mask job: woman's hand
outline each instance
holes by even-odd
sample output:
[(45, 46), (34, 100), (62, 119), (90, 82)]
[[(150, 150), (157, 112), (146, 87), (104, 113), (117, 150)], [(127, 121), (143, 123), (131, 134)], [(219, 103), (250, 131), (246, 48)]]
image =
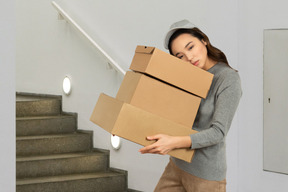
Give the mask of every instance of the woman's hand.
[(168, 153), (172, 150), (178, 148), (187, 148), (191, 147), (191, 140), (190, 136), (171, 136), (162, 134), (158, 134), (156, 135), (147, 137), (147, 140), (156, 140), (156, 142), (152, 144), (142, 148), (138, 151), (141, 152), (143, 154), (147, 153), (158, 154), (164, 155)]

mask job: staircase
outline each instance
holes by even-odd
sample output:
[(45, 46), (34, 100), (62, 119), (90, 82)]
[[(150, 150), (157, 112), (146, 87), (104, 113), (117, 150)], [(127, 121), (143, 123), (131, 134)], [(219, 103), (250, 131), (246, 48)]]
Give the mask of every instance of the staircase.
[(62, 111), (62, 96), (38, 95), (23, 93), (16, 93), (16, 188), (17, 192), (97, 192), (116, 192), (135, 191), (127, 189), (127, 172), (115, 169), (109, 167), (109, 151), (100, 149), (93, 148), (93, 144), (92, 131), (77, 130), (77, 114), (67, 113)]

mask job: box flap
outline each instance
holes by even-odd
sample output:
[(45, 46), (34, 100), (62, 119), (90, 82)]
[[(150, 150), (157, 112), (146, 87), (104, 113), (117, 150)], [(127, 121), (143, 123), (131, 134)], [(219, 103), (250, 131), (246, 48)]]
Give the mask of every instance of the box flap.
[(131, 71), (127, 71), (122, 82), (120, 87), (116, 96), (116, 99), (120, 100), (127, 103), (130, 103), (134, 95), (135, 91), (136, 90), (141, 77), (141, 75), (140, 73), (136, 73)]
[(122, 108), (123, 102), (122, 102), (111, 97), (103, 93), (101, 93), (96, 104), (96, 105), (90, 118), (91, 119), (89, 120), (98, 125), (107, 131), (111, 133), (113, 132), (114, 125)]
[(136, 48), (135, 53), (141, 53), (152, 54), (155, 48), (155, 47), (142, 46), (138, 45)]

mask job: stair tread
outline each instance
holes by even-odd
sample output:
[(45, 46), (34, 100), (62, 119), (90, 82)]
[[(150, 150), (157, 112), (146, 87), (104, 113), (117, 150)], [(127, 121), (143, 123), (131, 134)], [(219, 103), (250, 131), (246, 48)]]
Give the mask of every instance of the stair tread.
[(86, 132), (78, 132), (77, 130), (77, 132), (62, 134), (54, 134), (44, 135), (28, 136), (18, 136), (17, 135), (16, 140), (20, 141), (18, 140), (24, 140), (39, 139), (47, 139), (54, 138), (69, 137), (71, 136), (86, 135), (90, 133)]
[(92, 152), (87, 152), (69, 153), (58, 154), (44, 155), (40, 155), (26, 156), (22, 156), (16, 157), (16, 162), (32, 161), (43, 160), (58, 159), (62, 159), (78, 157), (91, 156), (99, 156), (105, 154), (105, 153), (97, 151), (90, 151)]
[(24, 102), (29, 101), (27, 102), (32, 101), (47, 100), (51, 100), (51, 98), (47, 98), (37, 97), (33, 97), (21, 96), (17, 96), (16, 98), (16, 102)]
[(16, 117), (16, 120), (33, 120), (46, 119), (50, 119), (65, 118), (69, 118), (74, 117), (73, 115), (65, 114), (59, 114), (61, 115), (57, 115), (43, 116), (28, 116), (20, 117)]
[(33, 94), (26, 94), (22, 95), (20, 92), (20, 94), (16, 94), (16, 102), (27, 101), (32, 101), (47, 100), (61, 100), (61, 96), (49, 95)]
[(31, 184), (40, 183), (59, 182), (70, 181), (74, 180), (78, 180), (93, 179), (107, 177), (119, 176), (124, 175), (123, 173), (113, 172), (94, 172), (96, 173), (91, 173), (73, 174), (68, 175), (52, 176), (47, 176), (43, 177), (31, 178), (17, 179), (16, 181), (16, 185), (20, 185)]

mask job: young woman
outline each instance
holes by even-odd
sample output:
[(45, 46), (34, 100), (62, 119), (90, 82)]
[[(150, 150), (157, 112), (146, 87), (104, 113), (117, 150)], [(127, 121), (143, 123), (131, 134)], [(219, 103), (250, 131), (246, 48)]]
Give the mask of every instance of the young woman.
[(192, 128), (198, 132), (189, 136), (172, 136), (160, 134), (147, 137), (148, 140), (155, 140), (156, 142), (139, 150), (142, 153), (165, 154), (174, 149), (179, 148), (189, 148), (196, 151), (191, 163), (172, 157), (166, 168), (155, 189), (156, 192), (176, 192), (180, 191), (197, 192), (226, 192), (226, 147), (225, 140), (242, 93), (240, 79), (237, 71), (230, 67), (224, 53), (218, 49), (211, 45), (208, 37), (200, 30), (187, 20), (183, 20), (173, 24), (167, 34), (164, 43), (165, 48), (174, 56), (211, 73), (214, 74), (213, 81), (206, 99), (202, 99), (199, 109)]

